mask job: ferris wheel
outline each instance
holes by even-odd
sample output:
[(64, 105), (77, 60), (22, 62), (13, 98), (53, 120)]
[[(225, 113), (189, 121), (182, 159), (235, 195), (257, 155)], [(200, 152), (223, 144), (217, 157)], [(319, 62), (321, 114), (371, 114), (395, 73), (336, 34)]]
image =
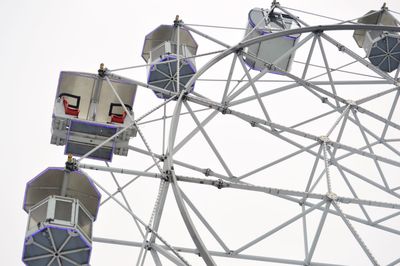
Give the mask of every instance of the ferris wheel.
[[(62, 146), (67, 157), (65, 166), (47, 168), (27, 183), (23, 208), (29, 215), (22, 261), (27, 265), (89, 265), (91, 254), (100, 246), (128, 247), (134, 251), (129, 261), (113, 259), (113, 264), (162, 265), (250, 265), (270, 263), (291, 265), (400, 265), (398, 246), (400, 239), (400, 182), (399, 178), (400, 156), (400, 14), (386, 6), (358, 14), (346, 21), (283, 6), (275, 1), (267, 8), (254, 8), (242, 16), (248, 27), (242, 28), (184, 23), (177, 15), (172, 24), (160, 25), (144, 37), (142, 55), (146, 64), (117, 69), (102, 64), (96, 73), (64, 71), (60, 73), (53, 110), (51, 144)], [(236, 44), (225, 43), (225, 35), (209, 33), (210, 29), (241, 32)], [(146, 68), (147, 77), (130, 76), (128, 71)], [(321, 18), (320, 24), (309, 25), (304, 17)]]

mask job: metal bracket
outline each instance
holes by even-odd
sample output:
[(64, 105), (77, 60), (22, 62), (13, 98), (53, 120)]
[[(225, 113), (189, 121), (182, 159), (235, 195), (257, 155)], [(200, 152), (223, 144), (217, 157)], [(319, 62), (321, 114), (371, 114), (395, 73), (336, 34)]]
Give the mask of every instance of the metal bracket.
[(280, 3), (275, 0), (273, 0), (271, 4), (271, 8), (276, 6), (280, 6)]
[(323, 143), (325, 142), (327, 145), (329, 141), (330, 143), (330, 141), (329, 137), (325, 136), (320, 136), (319, 139), (320, 142)]
[(171, 170), (167, 170), (161, 175), (161, 179), (167, 182), (169, 182), (171, 179)]
[(174, 22), (173, 22), (175, 27), (181, 26), (183, 21), (179, 19), (179, 15), (176, 15)]
[(275, 65), (268, 63), (266, 63), (264, 64), (267, 69), (271, 71), (276, 71), (277, 69)]
[(303, 206), (305, 202), (306, 201), (302, 199), (297, 203), (301, 206)]
[(76, 171), (78, 168), (76, 159), (72, 157), (72, 154), (68, 154), (68, 158), (65, 164), (65, 170), (68, 171)]
[(165, 154), (162, 154), (159, 159), (161, 162), (164, 162), (167, 158)]
[(227, 114), (229, 110), (227, 106), (222, 106), (221, 114), (222, 113), (223, 114)]
[(189, 92), (185, 90), (183, 93), (182, 98), (183, 103), (185, 101), (187, 101), (187, 97), (189, 93)]
[(145, 249), (149, 251), (152, 250), (152, 247), (149, 241), (146, 241), (145, 245), (144, 246)]
[(357, 106), (356, 102), (352, 100), (346, 100), (346, 103), (352, 107), (353, 106)]
[(106, 76), (107, 68), (106, 69), (103, 62), (102, 64), (101, 62), (100, 67), (98, 71), (98, 75), (103, 78)]
[(341, 52), (342, 52), (346, 51), (346, 47), (343, 45), (337, 45), (338, 50)]
[(328, 201), (335, 201), (339, 198), (338, 197), (335, 193), (331, 192), (327, 192), (329, 193), (326, 193), (326, 197)]
[(314, 34), (320, 36), (323, 32), (323, 30), (319, 30), (321, 29), (313, 31)]
[(212, 172), (213, 171), (209, 168), (208, 168), (206, 169), (205, 170), (204, 175), (206, 176), (210, 176), (210, 175)]
[(243, 54), (243, 48), (240, 48), (236, 50), (237, 57), (238, 56), (242, 56)]
[(223, 188), (224, 186), (225, 188), (225, 184), (224, 181), (222, 179), (218, 179), (218, 180), (215, 184), (215, 186), (219, 189)]

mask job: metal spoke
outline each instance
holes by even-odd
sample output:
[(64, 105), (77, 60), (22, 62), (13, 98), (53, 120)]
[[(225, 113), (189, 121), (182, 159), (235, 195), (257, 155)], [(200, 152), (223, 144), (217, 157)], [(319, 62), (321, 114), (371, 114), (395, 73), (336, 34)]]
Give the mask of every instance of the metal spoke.
[(159, 256), (158, 257), (158, 253), (153, 249), (150, 250), (150, 251), (154, 262), (156, 266), (162, 266), (162, 263)]
[[(400, 231), (389, 227), (378, 224), (375, 224), (368, 221), (352, 215), (346, 214), (346, 216), (349, 220), (362, 224), (372, 227), (375, 229), (383, 230), (383, 231), (398, 235), (400, 236)], [(300, 203), (300, 200), (291, 196), (285, 195), (279, 195), (281, 198), (295, 203), (298, 204)], [(310, 202), (304, 202), (304, 206), (311, 207), (315, 206), (316, 205)], [(338, 212), (334, 210), (330, 209), (329, 213), (334, 215), (339, 216)], [(324, 208), (320, 207), (316, 208), (321, 211), (324, 211)]]
[(387, 265), (388, 266), (393, 266), (398, 265), (399, 262), (400, 264), (400, 258), (397, 259)]
[(327, 170), (323, 169), (318, 177), (315, 181), (314, 183), (309, 190), (311, 192), (313, 192), (316, 187), (322, 179), (325, 174), (325, 171)]
[(400, 211), (399, 211), (397, 212), (396, 212), (390, 215), (384, 217), (380, 219), (376, 220), (372, 223), (377, 224), (378, 224), (393, 218), (398, 216), (400, 215)]
[(186, 226), (193, 241), (198, 249), (200, 254), (204, 261), (207, 265), (216, 265), (214, 261), (202, 240), (201, 239), (190, 217), (186, 208), (186, 206), (183, 201), (182, 196), (180, 192), (180, 188), (178, 186), (176, 177), (173, 170), (172, 169), (171, 174), (172, 179), (171, 184), (175, 197), (177, 203), (183, 219)]
[[(152, 123), (154, 122), (163, 121), (164, 119), (164, 117), (159, 117), (161, 118), (157, 118), (149, 120), (139, 123), (137, 124), (140, 126), (146, 124)], [(194, 110), (192, 111), (196, 113), (199, 112), (209, 111), (211, 109), (207, 108), (201, 108), (203, 109)], [(183, 112), (182, 111), (181, 116), (187, 115), (190, 113), (188, 112)], [(172, 115), (166, 115), (165, 118), (166, 119), (172, 118)]]
[(337, 120), (335, 122), (331, 129), (326, 133), (326, 136), (329, 137), (331, 133), (332, 133), (343, 117), (347, 117), (351, 106), (348, 104)]
[(28, 258), (24, 258), (23, 261), (28, 261), (35, 260), (43, 258), (51, 257), (55, 255), (53, 254), (50, 253), (50, 254), (39, 255), (30, 257)]
[[(337, 95), (336, 89), (334, 83), (333, 85), (333, 80), (329, 65), (325, 51), (321, 40), (320, 35), (317, 35), (317, 38), (322, 56), (328, 77), (332, 91), (334, 95)], [(335, 99), (337, 108), (338, 107), (340, 107), (339, 103), (337, 99)]]
[(171, 254), (163, 248), (160, 246), (156, 244), (152, 244), (151, 247), (153, 249), (176, 265), (182, 266), (189, 265), (184, 263), (180, 260)]
[[(239, 254), (229, 253), (217, 251), (209, 251), (212, 256), (224, 257), (227, 258), (247, 260), (266, 262), (279, 263), (295, 265), (304, 265), (304, 261), (287, 259), (262, 256), (249, 255), (245, 254)], [(121, 245), (135, 247), (139, 247), (142, 243), (132, 241), (118, 240), (113, 239), (99, 238), (95, 237), (94, 240), (95, 242)], [(196, 249), (184, 247), (173, 247), (173, 249), (186, 253), (198, 255), (198, 250)], [(312, 262), (309, 266), (342, 266), (344, 265), (326, 263), (316, 262)], [(156, 246), (161, 247), (167, 250), (171, 250), (170, 247), (163, 245), (158, 245)]]
[(323, 226), (325, 222), (331, 203), (328, 201), (326, 204), (325, 209), (321, 217), (320, 222), (317, 229), (313, 242), (307, 256), (305, 260), (306, 265), (309, 265), (311, 261), (313, 255), (315, 251), (319, 238), (322, 231)]
[(327, 189), (328, 193), (332, 193), (331, 176), (330, 177), (329, 164), (328, 153), (328, 149), (326, 141), (325, 140), (322, 144), (323, 148), (324, 160), (325, 166), (325, 170), (327, 182)]
[(186, 28), (186, 29), (203, 37), (207, 39), (220, 45), (226, 47), (224, 48), (228, 48), (231, 46), (209, 35), (195, 29), (191, 27), (186, 24), (182, 24), (182, 27)]
[[(135, 177), (125, 184), (126, 185), (121, 186), (121, 190), (122, 190), (124, 189), (130, 185), (142, 176), (143, 175), (136, 175)], [(103, 200), (100, 204), (100, 206), (101, 206), (111, 199), (111, 197), (107, 197), (107, 198)], [(154, 167), (155, 167), (155, 164), (152, 164), (151, 166), (144, 170), (144, 172), (148, 172), (150, 170)], [(118, 189), (117, 191), (111, 194), (113, 196), (117, 195), (119, 193)], [(114, 171), (110, 171), (110, 172), (115, 173)]]
[[(121, 195), (122, 196), (125, 203), (128, 209), (132, 211), (132, 208), (131, 208), (129, 203), (124, 192), (123, 193), (123, 189), (120, 185), (113, 172), (110, 172), (111, 175), (117, 187), (117, 190)], [(144, 234), (139, 224), (135, 218), (134, 220), (135, 224), (137, 227), (139, 231), (142, 236), (143, 238), (144, 236)], [(106, 166), (109, 167), (110, 167), (108, 163), (109, 162), (105, 162)]]
[(64, 251), (60, 253), (62, 255), (71, 254), (83, 251), (87, 251), (91, 249), (88, 247), (84, 247), (86, 248), (81, 248), (73, 250)]
[[(352, 108), (352, 112), (356, 122), (359, 127), (364, 140), (368, 147), (370, 153), (373, 155), (375, 154), (364, 131), (360, 125), (361, 125), (361, 123), (355, 110), (353, 109)], [(383, 183), (388, 190), (389, 188), (389, 186), (381, 168), (377, 160), (375, 158), (374, 161), (376, 167), (383, 182)]]
[(60, 263), (60, 258), (61, 258), (66, 261), (67, 261), (72, 264), (78, 266), (80, 266), (80, 264), (79, 264), (71, 259), (70, 259), (67, 257), (61, 255), (59, 259), (59, 260), (60, 265), (62, 265), (62, 263)]
[(336, 163), (336, 165), (340, 165), (340, 166), (343, 171), (348, 173), (358, 178), (375, 187), (395, 197), (400, 199), (400, 195), (389, 189), (381, 185), (362, 175), (342, 165)]
[(322, 201), (304, 212), (297, 215), (288, 220), (276, 227), (264, 234), (260, 236), (248, 243), (239, 248), (234, 251), (234, 254), (238, 254), (252, 246), (263, 240), (268, 237), (277, 232), (296, 221), (302, 217), (308, 214), (317, 208), (320, 207), (325, 204), (325, 200)]
[(316, 40), (316, 35), (314, 35), (310, 49), (307, 57), (307, 61), (304, 63), (304, 67), (302, 75), (302, 79), (306, 79), (305, 78), (307, 74), (308, 68), (309, 68), (311, 59), (315, 48)]
[(245, 178), (255, 174), (259, 172), (277, 164), (295, 156), (313, 148), (319, 144), (317, 142), (306, 147), (304, 147), (297, 151), (282, 157), (276, 160), (265, 165), (255, 169), (237, 178), (239, 180), (241, 180)]
[[(330, 73), (331, 72), (337, 72), (351, 74), (355, 76), (373, 78), (370, 80), (345, 80), (339, 81), (341, 80), (323, 81), (315, 81), (316, 85), (330, 85), (333, 81), (333, 84), (337, 85), (364, 84), (370, 84), (370, 82), (373, 84), (389, 84), (387, 81), (378, 76), (370, 75), (359, 72), (344, 70), (343, 69), (358, 62), (357, 60), (354, 60), (335, 68), (329, 68)], [(317, 68), (325, 69), (326, 70), (326, 67), (318, 64), (314, 64), (310, 63), (307, 65)], [(328, 75), (326, 71), (314, 77), (310, 79), (314, 79), (322, 76), (324, 75)], [(295, 60), (292, 62), (299, 64), (305, 65), (308, 63)], [(306, 78), (302, 75), (302, 79)]]
[(304, 216), (305, 208), (305, 207), (302, 203), (301, 207), (302, 213), (303, 214), (302, 221), (303, 235), (303, 239), (304, 247), (305, 257), (308, 257), (308, 239), (307, 224), (307, 220), (305, 214)]
[[(342, 168), (335, 160), (332, 156), (332, 153), (330, 152), (331, 153), (331, 157), (333, 161), (333, 163), (337, 168), (339, 172), (346, 184), (354, 198), (356, 198), (358, 199), (357, 193), (355, 191), (353, 187), (346, 176)], [(367, 220), (371, 222), (371, 219), (367, 212), (365, 208), (362, 204), (359, 204), (360, 209), (361, 209), (365, 216)]]
[[(343, 119), (341, 126), (339, 130), (339, 132), (337, 136), (336, 141), (338, 143), (340, 143), (341, 139), (343, 135), (346, 124), (348, 117), (350, 109), (348, 109), (347, 112), (342, 112), (346, 114), (342, 117)], [(333, 159), (336, 155), (337, 149), (336, 146), (333, 150), (331, 157), (333, 157)]]
[(341, 218), (355, 238), (370, 260), (373, 264), (374, 265), (379, 265), (379, 264), (369, 249), (359, 235), (346, 216), (336, 202), (333, 201), (332, 204), (334, 206), (338, 213)]
[[(307, 192), (311, 191), (310, 190), (310, 187), (312, 183), (313, 177), (314, 179), (316, 169), (320, 160), (320, 158), (323, 146), (321, 145), (319, 145), (319, 149), (315, 158), (315, 159), (309, 178), (306, 187), (304, 191)], [(303, 197), (302, 201), (306, 200), (305, 199), (305, 197)]]
[(65, 245), (68, 243), (72, 236), (70, 234), (64, 241), (58, 249), (57, 251), (60, 252), (64, 249)]
[(263, 102), (260, 97), (256, 87), (254, 83), (251, 78), (249, 71), (247, 69), (243, 59), (240, 56), (239, 60), (246, 75), (250, 83), (254, 93), (260, 106), (265, 117), (267, 121), (271, 121), (270, 117)]
[(221, 246), (226, 252), (229, 252), (230, 250), (220, 237), (211, 226), (203, 216), (200, 212), (194, 205), (182, 190), (181, 189), (181, 193), (184, 200), (200, 220), (207, 229), (213, 236), (215, 239)]
[[(189, 134), (176, 145), (172, 151), (172, 155), (176, 153), (190, 140), (200, 131), (200, 129), (197, 125)], [(201, 126), (203, 127), (209, 123), (219, 112), (220, 111), (215, 110), (200, 123)]]
[[(150, 67), (156, 65), (168, 64), (172, 62), (176, 62), (178, 60), (176, 59), (168, 59), (170, 60), (155, 62), (153, 62), (149, 64), (144, 64), (116, 69), (108, 70), (110, 74), (111, 73), (119, 71), (128, 70), (138, 68)], [(182, 59), (193, 59), (195, 58), (207, 56), (223, 52), (224, 50), (219, 50), (215, 51), (206, 53), (199, 54), (192, 56), (182, 57)]]
[(196, 124), (196, 125), (200, 130), (210, 147), (213, 151), (216, 156), (228, 175), (228, 176), (232, 178), (234, 176), (224, 160), (218, 151), (214, 144), (196, 116), (193, 112), (189, 104), (185, 101), (184, 104), (186, 108), (190, 113), (192, 118)]
[(237, 57), (238, 57), (236, 53), (233, 56), (232, 62), (231, 65), (229, 72), (228, 77), (226, 81), (225, 89), (222, 97), (221, 104), (224, 104), (225, 102), (225, 100), (228, 94), (228, 89), (229, 91), (230, 84), (232, 80), (232, 76), (235, 68)]
[[(398, 89), (397, 88), (397, 92), (395, 96), (388, 116), (387, 121), (391, 121), (392, 117), (394, 113), (394, 111), (398, 102), (400, 94), (400, 90)], [(384, 139), (386, 135), (388, 128), (388, 123), (385, 123), (385, 125), (381, 135), (381, 139)]]
[(55, 252), (54, 251), (47, 248), (39, 243), (38, 243), (34, 241), (33, 240), (33, 244), (38, 247), (52, 254), (53, 256)]
[[(227, 180), (234, 182), (239, 181), (235, 178), (229, 178), (228, 176), (220, 174), (215, 172), (209, 168), (201, 168), (188, 163), (173, 159), (173, 163), (174, 165), (178, 165), (186, 168), (203, 174), (207, 176), (212, 176)], [(148, 155), (148, 152), (139, 148), (131, 146), (128, 146), (129, 149), (135, 151), (139, 153)], [(164, 160), (164, 156), (157, 154), (154, 155), (160, 160)]]
[(53, 263), (56, 258), (56, 256), (55, 256), (49, 261), (50, 262), (46, 265), (49, 266)]

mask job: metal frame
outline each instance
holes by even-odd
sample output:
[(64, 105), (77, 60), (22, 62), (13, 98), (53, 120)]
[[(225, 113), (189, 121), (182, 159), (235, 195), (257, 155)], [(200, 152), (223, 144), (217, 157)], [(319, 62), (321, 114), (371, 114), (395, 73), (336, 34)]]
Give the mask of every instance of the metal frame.
[[(101, 203), (113, 201), (132, 217), (142, 239), (131, 241), (94, 237), (93, 242), (140, 247), (140, 252), (136, 265), (144, 265), (148, 260), (149, 251), (155, 265), (162, 265), (162, 258), (178, 265), (190, 265), (187, 254), (199, 255), (207, 265), (216, 265), (217, 257), (301, 265), (337, 265), (335, 261), (328, 263), (316, 262), (313, 258), (321, 240), (326, 219), (337, 217), (342, 221), (361, 248), (371, 264), (378, 265), (381, 258), (376, 257), (356, 229), (359, 224), (366, 225), (369, 229), (393, 234), (400, 238), (400, 228), (386, 223), (400, 216), (399, 186), (390, 182), (383, 165), (400, 168), (400, 153), (396, 147), (400, 140), (387, 138), (388, 131), (393, 130), (398, 133), (400, 125), (393, 120), (400, 93), (399, 70), (392, 74), (382, 72), (359, 55), (330, 36), (331, 32), (357, 30), (381, 30), (400, 32), (400, 28), (357, 24), (350, 21), (332, 25), (308, 26), (304, 21), (298, 20), (306, 27), (266, 35), (241, 42), (235, 46), (231, 46), (180, 21), (177, 25), (225, 48), (201, 67), (186, 85), (186, 91), (174, 93), (131, 79), (139, 88), (155, 90), (171, 97), (135, 120), (127, 111), (131, 123), (78, 160), (78, 168), (109, 172), (117, 188), (115, 192), (107, 191), (100, 181), (92, 180), (109, 197)], [(185, 184), (216, 187), (221, 191), (230, 190), (264, 194), (284, 202), (301, 204), (299, 212), (261, 235), (235, 248), (230, 245), (196, 205), (189, 194), (185, 193)], [(295, 149), (289, 153), (239, 175), (229, 163), (207, 125), (224, 115), (228, 116), (257, 132)], [(138, 137), (145, 149), (130, 145), (131, 152), (152, 160), (152, 165), (144, 170), (104, 166), (82, 163), (85, 158), (130, 127), (134, 127), (138, 133)], [(267, 101), (270, 97), (294, 90), (301, 90), (311, 98), (324, 103), (328, 111), (308, 117), (293, 125), (279, 121), (270, 111)], [(242, 58), (243, 48), (257, 42), (289, 35), (306, 33), (306, 37), (301, 39), (297, 45), (272, 63), (265, 62), (267, 67), (259, 73), (249, 72)], [(304, 259), (285, 258), (246, 254), (246, 250), (280, 232), (295, 222), (301, 223)], [(254, 184), (251, 178), (264, 176), (265, 171), (295, 158), (300, 155), (311, 157), (313, 163), (309, 165), (310, 172), (304, 176), (305, 188), (297, 190)], [(196, 248), (176, 247), (167, 242), (159, 230), (170, 186), (178, 208), (188, 232)], [(135, 209), (124, 190), (138, 178), (151, 177), (159, 182), (159, 189), (155, 199), (151, 216), (147, 223), (135, 214)], [(220, 96), (211, 99), (199, 93), (187, 94), (194, 82), (207, 82), (207, 78), (202, 79), (203, 75), (228, 56), (232, 56), (231, 64), (227, 66), (228, 74), (226, 79), (221, 79)], [(208, 154), (195, 154), (199, 156), (214, 156), (222, 172), (207, 166), (202, 166), (176, 158), (182, 147), (190, 147), (190, 142), (199, 132), (205, 144), (212, 151)], [(296, 50), (308, 47), (307, 58), (299, 75), (288, 73), (276, 67), (276, 63)], [(338, 87), (347, 85), (361, 86), (370, 85), (386, 85), (384, 90), (353, 100), (343, 98)], [(142, 125), (159, 122), (163, 122), (161, 154), (154, 152), (155, 148), (147, 141)], [(377, 172), (379, 180), (346, 165), (345, 161), (354, 158), (368, 162)], [(368, 103), (384, 98), (393, 95), (388, 113), (383, 116), (364, 106)], [(391, 197), (391, 201), (387, 202), (372, 194), (369, 199), (359, 198), (359, 190), (355, 182), (356, 178), (370, 189)], [(335, 67), (327, 48), (332, 45), (339, 49), (339, 55), (355, 61)], [(358, 130), (362, 144), (349, 145), (343, 142), (347, 129), (352, 126)], [(319, 136), (305, 129), (308, 125), (318, 123), (328, 117), (334, 117), (333, 123), (326, 123)], [(188, 120), (195, 125), (192, 132), (177, 140), (180, 124)], [(202, 235), (206, 230), (218, 244), (220, 249), (211, 251)], [(252, 102), (259, 108), (260, 114), (244, 113), (240, 107)], [(371, 207), (393, 210), (388, 214), (379, 218), (373, 218)], [(108, 77), (119, 77), (114, 71), (129, 69), (122, 68), (106, 72), (106, 80), (117, 97), (122, 102)], [(315, 229), (310, 228), (310, 213), (320, 211), (321, 215)], [(133, 179), (121, 186), (117, 174), (135, 175)], [(360, 209), (361, 215), (345, 213), (342, 206), (353, 206)], [(312, 64), (313, 54), (319, 50), (322, 56), (323, 65)], [(278, 71), (283, 75), (282, 82), (270, 80), (268, 73)], [(336, 190), (339, 178), (351, 197), (345, 196)], [(139, 122), (158, 111), (162, 111), (162, 118)], [(272, 7), (294, 17), (288, 10), (274, 1)], [(346, 69), (354, 63), (367, 70), (358, 72)], [(334, 73), (348, 73), (352, 78), (336, 79)], [(308, 78), (311, 68), (318, 69), (324, 73)], [(262, 91), (268, 82), (275, 82), (278, 87)], [(197, 113), (208, 109), (208, 117), (200, 119)], [(177, 85), (180, 79), (178, 57), (177, 62)], [(189, 171), (194, 175), (179, 174), (182, 169)], [(371, 126), (374, 122), (379, 124), (384, 130)], [(320, 187), (324, 187), (324, 193), (314, 192)], [(123, 203), (116, 198), (117, 193), (122, 195)], [(400, 259), (395, 259), (388, 265), (395, 265)], [(167, 116), (167, 106), (174, 110)], [(242, 79), (235, 79), (238, 72), (242, 75)], [(206, 229), (199, 231), (199, 223)], [(179, 55), (179, 30), (177, 44)], [(387, 150), (381, 154), (381, 147)], [(317, 80), (325, 76), (326, 80)], [(168, 131), (166, 122), (170, 122)], [(251, 96), (244, 94), (249, 91)]]

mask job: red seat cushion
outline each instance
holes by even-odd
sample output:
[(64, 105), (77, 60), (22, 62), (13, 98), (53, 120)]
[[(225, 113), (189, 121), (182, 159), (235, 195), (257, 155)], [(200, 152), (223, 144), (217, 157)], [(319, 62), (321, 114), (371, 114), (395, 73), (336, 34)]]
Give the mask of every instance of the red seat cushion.
[(127, 114), (125, 111), (124, 111), (122, 115), (114, 114), (113, 114), (111, 118), (111, 122), (120, 123), (122, 123), (120, 124), (124, 123), (124, 120)]
[(70, 107), (67, 100), (63, 97), (63, 102), (65, 114), (66, 114), (78, 117), (79, 113), (79, 109)]

